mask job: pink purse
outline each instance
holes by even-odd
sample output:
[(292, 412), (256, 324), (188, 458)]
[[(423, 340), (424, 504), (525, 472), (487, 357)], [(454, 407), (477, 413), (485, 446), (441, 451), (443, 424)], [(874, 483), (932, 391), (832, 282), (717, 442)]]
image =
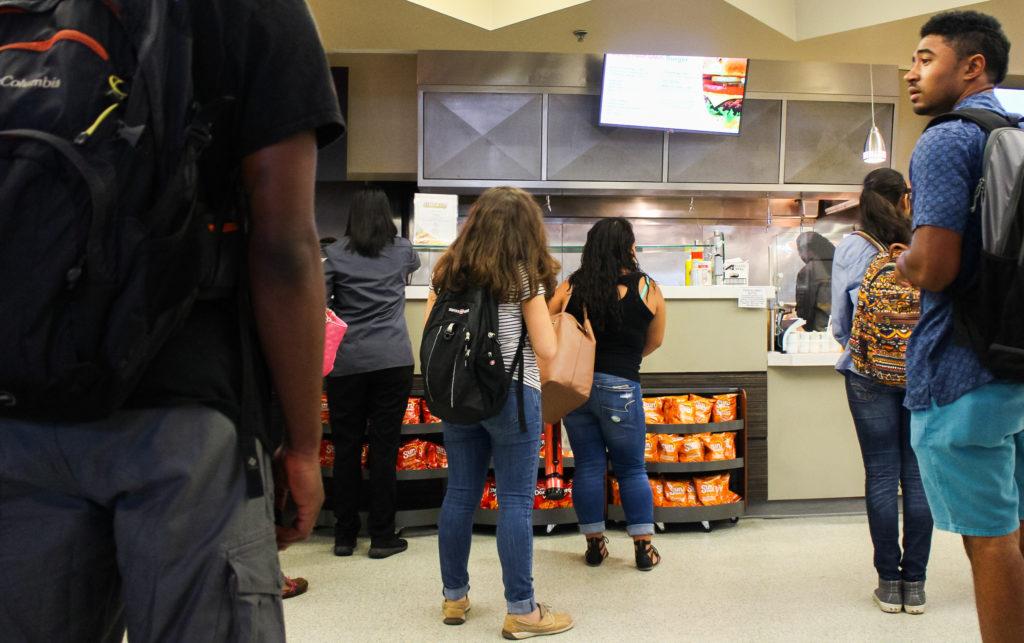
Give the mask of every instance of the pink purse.
[(323, 368), (323, 376), (327, 376), (334, 368), (338, 348), (342, 341), (347, 329), (347, 324), (342, 320), (329, 308), (327, 308), (325, 318), (325, 334)]

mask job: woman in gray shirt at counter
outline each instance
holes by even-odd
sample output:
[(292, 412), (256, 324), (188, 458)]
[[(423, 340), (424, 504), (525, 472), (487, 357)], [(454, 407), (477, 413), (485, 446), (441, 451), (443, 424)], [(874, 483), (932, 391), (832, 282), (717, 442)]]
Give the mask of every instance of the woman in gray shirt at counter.
[(406, 550), (407, 542), (395, 535), (396, 477), (395, 467), (403, 415), (412, 384), (414, 360), (404, 315), (406, 286), (409, 275), (420, 267), (419, 257), (408, 240), (398, 236), (387, 197), (382, 190), (364, 190), (354, 196), (344, 237), (325, 249), (324, 267), (328, 305), (349, 327), (338, 352), (335, 367), (326, 379), (332, 438), (335, 449), (332, 504), (336, 519), (334, 554), (340, 556), (352, 555), (361, 526), (358, 512), (361, 481), (361, 456), (363, 440), (368, 437), (370, 558), (383, 558)]

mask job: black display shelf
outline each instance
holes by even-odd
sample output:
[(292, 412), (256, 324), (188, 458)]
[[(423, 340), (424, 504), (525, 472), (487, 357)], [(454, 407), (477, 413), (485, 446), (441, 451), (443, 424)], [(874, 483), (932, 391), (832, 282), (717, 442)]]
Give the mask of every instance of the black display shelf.
[(704, 424), (646, 424), (646, 433), (671, 434), (690, 434), (707, 433), (738, 432), (744, 430), (744, 420), (735, 420), (733, 421), (708, 423)]
[[(532, 513), (532, 525), (537, 526), (568, 524), (576, 524), (578, 521), (575, 510), (571, 508), (560, 508), (556, 509), (534, 509)], [(497, 526), (499, 511), (478, 508), (474, 515), (473, 524)]]
[(406, 424), (402, 425), (401, 432), (401, 436), (428, 435), (439, 435), (443, 433), (442, 425), (438, 423), (428, 423), (424, 424)]
[[(742, 501), (720, 505), (689, 507), (654, 507), (654, 522), (669, 523), (692, 523), (739, 518), (744, 514), (746, 504)], [(608, 519), (618, 522), (625, 522), (625, 514), (621, 505), (607, 505)]]
[(725, 460), (698, 462), (681, 462), (673, 463), (647, 462), (646, 466), (648, 473), (696, 473), (725, 471), (743, 468), (744, 464), (743, 458), (736, 458), (729, 460)]
[[(448, 470), (444, 468), (439, 469), (413, 470), (402, 470), (396, 472), (397, 481), (425, 480), (436, 479), (446, 479), (448, 476)], [(333, 478), (333, 471), (331, 467), (322, 467), (322, 473), (325, 478)], [(361, 472), (363, 480), (369, 480), (369, 471), (363, 468)]]

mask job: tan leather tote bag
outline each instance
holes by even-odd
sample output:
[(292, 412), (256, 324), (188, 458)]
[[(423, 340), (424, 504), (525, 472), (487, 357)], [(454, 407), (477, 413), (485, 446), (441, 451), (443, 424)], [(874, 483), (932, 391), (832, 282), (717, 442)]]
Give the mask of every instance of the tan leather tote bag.
[(592, 385), (596, 350), (596, 340), (585, 310), (582, 326), (572, 315), (565, 312), (568, 302), (568, 297), (560, 313), (554, 315), (552, 319), (557, 341), (557, 350), (554, 357), (542, 371), (542, 416), (545, 423), (559, 422), (564, 416), (582, 405), (589, 397)]

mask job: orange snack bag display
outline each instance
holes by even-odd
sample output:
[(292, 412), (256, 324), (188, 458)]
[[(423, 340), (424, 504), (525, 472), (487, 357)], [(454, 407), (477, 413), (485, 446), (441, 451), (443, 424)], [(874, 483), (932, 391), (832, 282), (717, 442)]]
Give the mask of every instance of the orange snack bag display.
[(655, 507), (661, 507), (665, 506), (664, 484), (662, 480), (649, 479), (649, 484), (652, 492), (653, 502)]
[(662, 398), (664, 401), (663, 411), (666, 424), (691, 424), (695, 423), (695, 411), (693, 403), (689, 400), (689, 396), (671, 396)]
[(645, 446), (644, 457), (645, 461), (650, 462), (657, 461), (659, 452), (660, 435), (656, 433), (647, 433), (645, 436)]
[(329, 438), (324, 438), (321, 442), (319, 459), (321, 467), (332, 467), (335, 459), (335, 454), (333, 442)]
[(679, 461), (679, 453), (683, 440), (682, 436), (670, 434), (659, 435), (657, 452), (658, 454), (657, 461), (664, 463), (674, 463)]
[(573, 485), (572, 480), (569, 480), (564, 487), (564, 495), (563, 499), (556, 501), (556, 506), (560, 508), (568, 508), (573, 507)]
[(705, 460), (704, 449), (704, 443), (701, 436), (708, 434), (689, 434), (683, 436), (679, 451), (679, 462), (701, 462)]
[(646, 424), (665, 424), (665, 419), (663, 412), (663, 405), (662, 398), (642, 398)]
[(620, 489), (619, 484), (616, 478), (612, 477), (609, 480), (611, 488), (611, 495), (612, 497), (611, 504), (616, 505), (621, 505), (621, 500)]
[(421, 407), (421, 422), (427, 424), (440, 423), (443, 421), (431, 413), (425, 399), (420, 399)]
[(715, 400), (695, 395), (690, 395), (690, 400), (693, 404), (694, 408), (694, 423), (701, 424), (711, 423), (712, 414), (715, 404)]
[(329, 410), (328, 399), (326, 393), (322, 393), (321, 404), (321, 424), (330, 424)]
[(719, 422), (732, 421), (737, 419), (737, 394), (732, 394), (714, 395), (715, 404), (713, 411), (713, 422)]
[(408, 442), (400, 447), (398, 455), (398, 460), (396, 464), (396, 469), (401, 470), (423, 470), (428, 468), (428, 451), (432, 443), (417, 439)]
[(496, 492), (496, 483), (494, 478), (488, 478), (485, 483), (480, 504), (480, 508), (484, 509), (495, 510), (498, 508), (498, 502)]
[(732, 503), (741, 500), (740, 496), (729, 490), (730, 474), (726, 473), (713, 476), (703, 477), (694, 477), (694, 483), (700, 503), (708, 506)]
[(735, 432), (728, 432), (726, 433), (715, 433), (701, 434), (701, 439), (705, 447), (706, 460), (710, 461), (729, 460), (736, 458), (735, 436)]
[(664, 483), (665, 506), (676, 507), (690, 507), (699, 506), (694, 485), (691, 480), (666, 480)]
[(421, 419), (421, 402), (420, 398), (412, 397), (407, 398), (407, 406), (402, 421), (402, 425), (411, 424), (419, 424)]
[(445, 447), (439, 445), (435, 445), (434, 451), (435, 455), (436, 468), (448, 468), (448, 462), (447, 455)]

